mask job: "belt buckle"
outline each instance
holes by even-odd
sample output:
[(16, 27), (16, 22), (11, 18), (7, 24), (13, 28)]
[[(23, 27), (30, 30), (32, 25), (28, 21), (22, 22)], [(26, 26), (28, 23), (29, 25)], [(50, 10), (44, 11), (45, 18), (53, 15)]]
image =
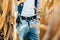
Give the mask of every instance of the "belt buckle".
[(26, 17), (26, 20), (30, 20), (31, 18), (30, 17)]
[(32, 20), (34, 18), (32, 17), (25, 17), (26, 20)]

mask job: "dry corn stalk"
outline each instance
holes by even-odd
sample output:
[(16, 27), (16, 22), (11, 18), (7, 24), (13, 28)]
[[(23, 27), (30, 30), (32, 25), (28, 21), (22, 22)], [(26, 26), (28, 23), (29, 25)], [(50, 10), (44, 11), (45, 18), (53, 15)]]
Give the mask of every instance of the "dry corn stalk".
[[(15, 24), (16, 24), (16, 19), (14, 13), (17, 13), (17, 8), (16, 7), (17, 7), (16, 5), (17, 5), (15, 1), (17, 1), (17, 0), (0, 0), (0, 2), (3, 1), (3, 3), (1, 4), (1, 7), (3, 12), (2, 15), (0, 16), (0, 32), (3, 29), (4, 31), (3, 32), (5, 33), (3, 35), (4, 35), (4, 40), (8, 40), (10, 38), (10, 40), (17, 40), (16, 38), (14, 38), (16, 34), (13, 36), (14, 31), (16, 32), (16, 30), (14, 30), (14, 24), (16, 28), (16, 25)], [(14, 6), (12, 4), (14, 4)], [(11, 11), (13, 11), (12, 13)], [(13, 10), (13, 9), (15, 9)], [(15, 7), (15, 8), (14, 7)], [(11, 10), (12, 9), (12, 10)], [(12, 24), (13, 23), (13, 24)]]
[(49, 23), (47, 31), (43, 39), (44, 40), (60, 40), (60, 17), (59, 19), (60, 15), (60, 10), (59, 12), (60, 8), (60, 0), (54, 0), (54, 5), (53, 3), (54, 7), (54, 11), (52, 15), (51, 19)]

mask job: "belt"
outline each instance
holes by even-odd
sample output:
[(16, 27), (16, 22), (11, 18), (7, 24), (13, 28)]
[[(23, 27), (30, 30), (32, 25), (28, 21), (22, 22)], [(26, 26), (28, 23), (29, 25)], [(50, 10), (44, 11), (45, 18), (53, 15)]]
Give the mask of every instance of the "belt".
[(29, 17), (27, 17), (21, 16), (22, 20), (32, 20), (37, 18), (35, 16)]
[(26, 17), (22, 16), (21, 17), (22, 20), (26, 20), (29, 26), (29, 30), (30, 29), (30, 25), (29, 21), (37, 18), (34, 16), (30, 17)]

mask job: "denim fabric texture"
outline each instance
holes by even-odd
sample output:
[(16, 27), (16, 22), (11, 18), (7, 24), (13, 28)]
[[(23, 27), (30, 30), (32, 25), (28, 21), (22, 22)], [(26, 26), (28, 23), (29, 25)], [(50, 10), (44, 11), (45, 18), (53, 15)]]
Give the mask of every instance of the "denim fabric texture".
[[(27, 22), (26, 20), (21, 20), (21, 23), (19, 23), (19, 25), (17, 26), (18, 33), (20, 40), (24, 40), (25, 38), (28, 38), (28, 40), (40, 40), (39, 33), (40, 33), (40, 31), (39, 28), (34, 27), (32, 24), (41, 24), (38, 22), (35, 19)], [(28, 23), (29, 22), (29, 24)], [(21, 24), (22, 23), (22, 24)], [(29, 25), (30, 25), (30, 26)]]

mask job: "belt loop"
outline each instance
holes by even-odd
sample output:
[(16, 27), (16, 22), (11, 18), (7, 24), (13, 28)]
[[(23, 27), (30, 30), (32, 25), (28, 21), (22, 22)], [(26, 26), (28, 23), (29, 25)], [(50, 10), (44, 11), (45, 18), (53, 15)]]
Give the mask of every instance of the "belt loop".
[(26, 19), (27, 21), (27, 17), (25, 17)]
[(32, 16), (32, 21), (34, 21), (34, 18)]

